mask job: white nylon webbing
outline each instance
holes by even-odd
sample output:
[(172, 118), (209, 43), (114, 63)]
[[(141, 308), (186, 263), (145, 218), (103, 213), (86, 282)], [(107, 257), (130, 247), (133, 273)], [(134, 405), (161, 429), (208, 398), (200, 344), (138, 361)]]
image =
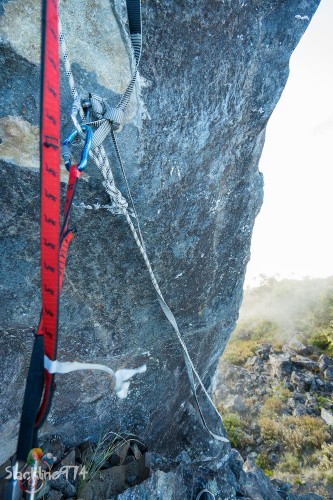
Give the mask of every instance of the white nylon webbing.
[(146, 372), (147, 368), (145, 364), (140, 367), (133, 369), (122, 369), (115, 371), (103, 364), (89, 363), (61, 361), (56, 360), (52, 361), (44, 354), (44, 368), (51, 374), (63, 374), (75, 371), (84, 370), (98, 370), (106, 372), (115, 379), (115, 392), (120, 399), (126, 398), (130, 384), (130, 380), (134, 375)]

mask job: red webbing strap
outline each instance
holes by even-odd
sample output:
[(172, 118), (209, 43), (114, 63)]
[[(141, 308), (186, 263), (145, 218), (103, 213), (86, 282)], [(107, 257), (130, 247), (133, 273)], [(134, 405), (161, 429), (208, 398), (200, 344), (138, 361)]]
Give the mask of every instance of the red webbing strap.
[[(59, 295), (61, 291), (63, 279), (65, 268), (67, 253), (69, 245), (73, 237), (73, 232), (68, 232), (68, 227), (70, 211), (74, 197), (76, 185), (78, 180), (82, 173), (77, 169), (77, 165), (72, 165), (70, 168), (70, 173), (67, 186), (65, 203), (64, 208), (63, 222), (60, 237), (61, 244), (59, 254)], [(43, 335), (43, 315), (42, 313), (40, 320), (37, 331), (37, 335)]]
[[(61, 292), (65, 269), (67, 254), (69, 245), (74, 235), (72, 231), (69, 231), (66, 235), (66, 236), (63, 240), (60, 248), (59, 257), (59, 289)], [(37, 335), (43, 335), (43, 319), (41, 316), (37, 331)]]
[[(59, 293), (61, 292), (64, 275), (68, 249), (74, 235), (72, 231), (68, 231), (69, 216), (75, 192), (76, 185), (81, 173), (77, 168), (77, 165), (72, 165), (70, 169), (70, 174), (67, 186), (66, 197), (64, 208), (63, 224), (61, 234), (61, 243), (59, 255)], [(36, 428), (40, 427), (46, 418), (51, 401), (54, 375), (49, 374), (49, 372), (45, 369), (45, 383), (42, 403), (39, 409), (35, 424)], [(43, 325), (43, 316), (41, 316), (37, 335), (42, 335), (44, 330)]]
[(42, 309), (41, 320), (43, 326), (44, 346), (44, 353), (53, 361), (56, 357), (56, 343), (58, 323), (59, 293), (59, 261), (60, 239), (60, 103), (59, 70), (58, 27), (58, 0), (45, 0), (45, 18), (42, 59), (42, 86), (41, 109), (41, 206), (41, 228), (40, 232), (41, 260)]
[[(47, 416), (50, 406), (52, 400), (54, 384), (54, 375), (50, 374), (47, 370), (44, 370), (44, 388), (43, 397), (36, 419), (35, 424), (35, 428), (39, 428), (43, 423)], [(73, 237), (73, 232), (69, 231), (63, 240), (60, 251), (59, 260), (59, 267), (60, 271), (59, 282), (59, 288), (61, 292), (66, 262), (67, 253), (69, 245)], [(38, 335), (42, 334), (43, 328), (43, 320), (41, 317), (40, 323), (38, 329)]]
[(56, 339), (58, 319), (59, 285), (60, 209), (60, 110), (59, 77), (58, 34), (58, 5), (57, 0), (42, 0), (42, 45), (41, 68), (41, 119), (40, 124), (41, 178), (41, 231), (40, 235), (41, 259), (42, 313), (41, 311), (42, 335), (37, 335), (35, 339), (27, 378), (23, 403), (17, 449), (17, 460), (25, 462), (31, 448), (37, 444), (37, 430), (34, 424), (45, 388), (50, 382), (45, 378), (44, 361), (43, 357), (45, 352), (53, 360), (56, 353)]

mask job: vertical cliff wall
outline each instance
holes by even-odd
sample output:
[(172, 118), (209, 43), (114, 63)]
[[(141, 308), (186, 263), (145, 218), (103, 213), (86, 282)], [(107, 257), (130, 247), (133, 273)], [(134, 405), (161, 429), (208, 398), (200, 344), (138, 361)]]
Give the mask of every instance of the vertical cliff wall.
[[(215, 369), (237, 319), (254, 221), (262, 203), (263, 181), (257, 167), (264, 141), (266, 125), (288, 78), (288, 61), (320, 0), (194, 1), (146, 0), (143, 4), (144, 45), (139, 80), (118, 137), (150, 257), (164, 295), (176, 315), (193, 360), (208, 389), (211, 385)], [(184, 450), (192, 460), (202, 461), (223, 456), (225, 450), (210, 440), (195, 411), (180, 346), (161, 311), (145, 267), (124, 219), (93, 205), (108, 203), (98, 172), (90, 165), (78, 191), (72, 215), (78, 230), (70, 252), (61, 302), (59, 359), (104, 363), (116, 368), (147, 365), (147, 372), (133, 380), (127, 400), (118, 401), (107, 375), (85, 371), (58, 377), (53, 407), (42, 432), (62, 434), (68, 443), (78, 443), (107, 429), (126, 430), (139, 434), (151, 450), (174, 458)], [(40, 307), (39, 274), (39, 184), (38, 163), (40, 2), (12, 0), (1, 4), (1, 77), (0, 138), (1, 230), (0, 253), (2, 276), (0, 291), (1, 392), (0, 415), (1, 440), (0, 461), (4, 461), (15, 449), (25, 378)], [(124, 2), (62, 0), (60, 11), (77, 85), (82, 93), (93, 92), (114, 102), (130, 80), (133, 58), (126, 26)], [(63, 138), (71, 129), (71, 97), (64, 71), (62, 75), (62, 124)], [(110, 142), (107, 146), (118, 183), (125, 194)], [(210, 425), (216, 430), (219, 425), (199, 394)]]

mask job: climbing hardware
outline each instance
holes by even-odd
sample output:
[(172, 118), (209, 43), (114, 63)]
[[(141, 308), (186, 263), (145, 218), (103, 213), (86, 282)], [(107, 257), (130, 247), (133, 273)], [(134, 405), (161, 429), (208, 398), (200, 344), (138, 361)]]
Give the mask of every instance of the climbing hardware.
[[(139, 219), (130, 190), (115, 133), (123, 123), (126, 108), (135, 85), (141, 53), (142, 38), (141, 27), (141, 9), (140, 0), (126, 0), (130, 38), (133, 46), (135, 66), (133, 76), (119, 102), (115, 107), (111, 107), (104, 98), (92, 93), (84, 97), (79, 95), (74, 79), (61, 23), (58, 17), (58, 0), (43, 0), (42, 31), (41, 121), (40, 136), (41, 166), (41, 183), (40, 192), (41, 202), (40, 225), (42, 310), (35, 340), (27, 379), (20, 426), (13, 480), (7, 485), (6, 498), (15, 499), (19, 492), (19, 485), (15, 478), (15, 472), (26, 459), (31, 449), (38, 447), (38, 430), (46, 419), (52, 401), (55, 374), (87, 369), (104, 370), (114, 379), (116, 393), (120, 398), (126, 397), (131, 377), (147, 370), (145, 365), (138, 368), (115, 370), (100, 364), (57, 360), (58, 319), (59, 315), (59, 298), (63, 282), (67, 253), (74, 234), (69, 227), (70, 214), (77, 184), (90, 157), (102, 174), (104, 187), (110, 198), (111, 203), (107, 208), (112, 213), (124, 216), (146, 266), (161, 308), (172, 327), (181, 346), (191, 388), (203, 425), (212, 437), (219, 441), (229, 442), (226, 438), (211, 431), (206, 423), (198, 398), (197, 391), (199, 386), (220, 419), (219, 414), (198, 373), (194, 366), (173, 314), (163, 297), (149, 260), (140, 225)], [(75, 129), (63, 143), (61, 149), (60, 134), (59, 44), (73, 100), (71, 116)], [(117, 187), (103, 143), (110, 135), (127, 189), (128, 201)], [(60, 149), (69, 175), (62, 221), (60, 223)], [(80, 138), (81, 158), (79, 164), (72, 165), (71, 142)], [(30, 498), (35, 498), (32, 492)]]

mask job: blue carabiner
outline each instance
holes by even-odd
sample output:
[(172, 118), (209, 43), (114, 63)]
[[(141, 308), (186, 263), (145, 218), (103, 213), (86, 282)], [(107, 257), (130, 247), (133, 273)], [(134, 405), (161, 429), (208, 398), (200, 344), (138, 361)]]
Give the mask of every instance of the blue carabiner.
[[(87, 167), (87, 163), (89, 151), (91, 146), (93, 134), (91, 127), (87, 125), (83, 125), (82, 130), (86, 132), (85, 142), (81, 156), (80, 162), (77, 167), (79, 171), (83, 171)], [(78, 134), (78, 130), (74, 130), (63, 143), (62, 148), (62, 156), (63, 156), (66, 169), (69, 171), (71, 164), (71, 155), (70, 146), (72, 142)]]

